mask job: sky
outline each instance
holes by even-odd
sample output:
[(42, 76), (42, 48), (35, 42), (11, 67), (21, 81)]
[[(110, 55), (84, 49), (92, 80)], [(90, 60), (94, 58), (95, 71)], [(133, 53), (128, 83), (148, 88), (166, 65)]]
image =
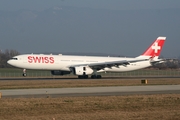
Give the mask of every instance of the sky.
[(150, 9), (169, 8), (180, 8), (180, 1), (178, 0), (15, 0), (17, 1), (11, 0), (0, 0), (0, 10), (13, 10), (26, 9), (37, 10), (41, 10), (49, 8), (55, 6), (59, 6), (63, 5), (66, 6), (85, 7), (93, 8), (98, 9), (106, 9), (119, 10), (138, 9)]
[[(167, 40), (162, 52), (162, 56), (167, 57), (180, 57), (180, 33), (179, 35), (180, 27), (180, 0), (0, 0), (0, 33), (1, 49), (14, 49), (22, 53), (58, 52), (71, 53), (103, 53), (126, 56), (135, 56), (139, 55), (159, 36), (166, 36)], [(62, 12), (53, 9), (58, 6), (59, 9), (63, 9)], [(58, 16), (52, 16), (56, 14)]]

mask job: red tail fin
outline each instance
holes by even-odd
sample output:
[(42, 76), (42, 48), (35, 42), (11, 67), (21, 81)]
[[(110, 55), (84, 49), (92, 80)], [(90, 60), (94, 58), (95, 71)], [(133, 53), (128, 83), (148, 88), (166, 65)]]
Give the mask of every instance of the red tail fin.
[(155, 57), (159, 56), (162, 49), (165, 41), (166, 39), (166, 37), (158, 37), (152, 44), (141, 56), (146, 56)]

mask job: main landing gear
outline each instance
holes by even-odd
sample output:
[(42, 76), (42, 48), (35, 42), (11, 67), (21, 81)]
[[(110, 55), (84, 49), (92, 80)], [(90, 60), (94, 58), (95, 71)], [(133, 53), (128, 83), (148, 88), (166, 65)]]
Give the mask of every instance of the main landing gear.
[(23, 73), (22, 76), (25, 77), (27, 76), (26, 71), (26, 69), (23, 69)]
[(103, 77), (100, 75), (92, 75), (91, 78), (94, 79), (101, 79)]
[(88, 79), (88, 75), (79, 75), (78, 78), (81, 79)]
[[(101, 79), (103, 77), (100, 75), (93, 75), (92, 74), (91, 79)], [(88, 79), (88, 75), (79, 75), (78, 78), (81, 79)]]

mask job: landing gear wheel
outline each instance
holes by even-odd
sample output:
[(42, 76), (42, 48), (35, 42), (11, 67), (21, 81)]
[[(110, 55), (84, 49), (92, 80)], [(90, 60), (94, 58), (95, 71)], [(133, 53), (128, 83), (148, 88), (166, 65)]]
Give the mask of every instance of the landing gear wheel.
[(92, 75), (91, 78), (94, 79), (99, 79), (103, 77), (100, 75)]
[(94, 79), (96, 78), (96, 75), (92, 75), (91, 78)]
[(87, 79), (88, 77), (88, 75), (79, 75), (78, 78), (81, 79)]
[(23, 69), (23, 73), (22, 76), (25, 77), (27, 76), (26, 71), (26, 69)]
[(103, 77), (100, 75), (95, 76), (99, 79), (101, 79)]
[(26, 77), (28, 75), (25, 73), (23, 73), (23, 77)]
[(85, 75), (84, 78), (87, 79), (88, 79), (88, 75)]

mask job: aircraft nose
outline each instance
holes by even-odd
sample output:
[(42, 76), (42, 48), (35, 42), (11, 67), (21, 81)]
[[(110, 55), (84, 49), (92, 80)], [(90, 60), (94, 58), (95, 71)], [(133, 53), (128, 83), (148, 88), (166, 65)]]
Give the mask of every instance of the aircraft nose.
[(10, 60), (8, 60), (7, 63), (10, 64)]
[(8, 60), (7, 63), (10, 65), (12, 65), (12, 60)]

